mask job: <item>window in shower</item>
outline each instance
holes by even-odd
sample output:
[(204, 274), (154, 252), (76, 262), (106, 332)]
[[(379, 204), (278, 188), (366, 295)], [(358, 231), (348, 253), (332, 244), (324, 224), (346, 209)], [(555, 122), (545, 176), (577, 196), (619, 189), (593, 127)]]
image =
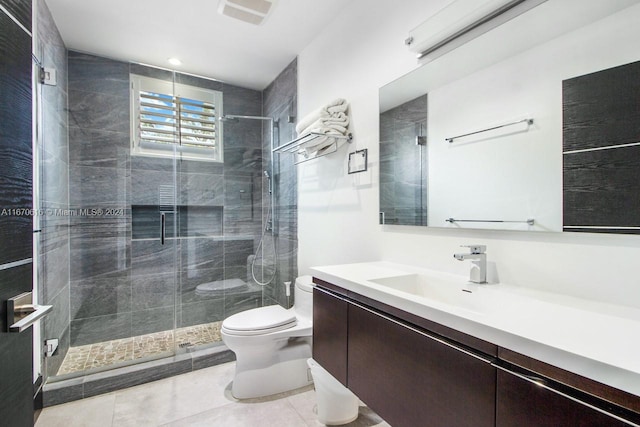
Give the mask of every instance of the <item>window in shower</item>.
[(222, 114), (222, 92), (131, 74), (132, 155), (164, 157), (173, 157), (174, 146), (181, 159), (223, 162), (222, 137), (218, 119)]

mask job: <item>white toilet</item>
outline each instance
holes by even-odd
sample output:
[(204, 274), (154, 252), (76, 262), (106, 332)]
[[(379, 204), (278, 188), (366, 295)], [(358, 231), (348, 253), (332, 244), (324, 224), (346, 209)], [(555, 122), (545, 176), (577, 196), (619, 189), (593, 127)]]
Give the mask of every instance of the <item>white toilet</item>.
[(312, 314), (312, 276), (302, 276), (296, 279), (294, 294), (295, 300), (293, 308), (287, 310), (277, 305), (248, 310), (231, 316), (224, 320), (221, 329), (222, 338), (228, 348), (236, 354), (236, 370), (232, 386), (232, 393), (235, 398), (242, 399), (261, 397), (283, 392), (306, 386), (313, 382), (307, 365), (307, 359), (311, 358)]

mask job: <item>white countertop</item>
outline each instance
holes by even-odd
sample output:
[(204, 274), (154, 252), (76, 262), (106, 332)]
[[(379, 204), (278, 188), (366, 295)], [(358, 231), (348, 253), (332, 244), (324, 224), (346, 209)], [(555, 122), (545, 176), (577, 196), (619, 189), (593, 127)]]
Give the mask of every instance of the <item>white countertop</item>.
[[(629, 307), (610, 305), (563, 295), (520, 288), (504, 284), (473, 285), (468, 283), (468, 278), (405, 265), (385, 262), (362, 263), (315, 267), (311, 269), (313, 276), (351, 291), (506, 348), (630, 393), (640, 396), (640, 310)], [(434, 292), (446, 291), (447, 298), (431, 298), (401, 291), (391, 285), (385, 286), (371, 281), (410, 275), (421, 275), (434, 283)], [(463, 288), (473, 293), (457, 292)]]

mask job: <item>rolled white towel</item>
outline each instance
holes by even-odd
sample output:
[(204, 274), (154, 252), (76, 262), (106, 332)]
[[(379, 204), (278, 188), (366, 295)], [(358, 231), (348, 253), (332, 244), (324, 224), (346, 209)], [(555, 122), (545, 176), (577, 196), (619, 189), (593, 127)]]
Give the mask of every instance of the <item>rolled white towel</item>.
[[(315, 152), (315, 156), (319, 156), (328, 153), (326, 152), (331, 152), (335, 151), (347, 142), (343, 139), (337, 140), (332, 139), (332, 140), (325, 141), (322, 145), (319, 145), (314, 148)], [(335, 143), (335, 147), (333, 146)]]
[(343, 98), (336, 98), (328, 103), (323, 107), (328, 108), (345, 104), (347, 103), (345, 99)]
[(299, 146), (298, 154), (304, 155), (305, 157), (309, 157), (318, 151), (319, 147), (323, 147), (327, 145), (332, 143), (333, 139), (329, 137), (318, 137), (306, 144), (303, 144), (300, 148)]
[(300, 145), (298, 153), (303, 154), (307, 156), (313, 154), (322, 148), (332, 144), (337, 140), (331, 136), (341, 136), (344, 134), (338, 130), (330, 128), (314, 129), (313, 132), (325, 134), (327, 136), (320, 136), (312, 139)]
[(332, 106), (327, 108), (327, 112), (332, 115), (338, 113), (344, 113), (347, 111), (348, 107), (348, 103), (345, 102), (345, 103)]
[(326, 118), (320, 119), (326, 124), (339, 124), (346, 127), (349, 123), (350, 121), (349, 116), (345, 113), (341, 112), (330, 116)]
[(348, 104), (344, 98), (337, 98), (322, 107), (308, 114), (297, 123), (296, 127), (296, 131), (298, 134), (302, 134), (304, 129), (306, 129), (313, 123), (319, 119), (333, 116), (339, 113), (346, 113), (348, 108)]
[(316, 153), (316, 157), (324, 154), (328, 151), (332, 151), (331, 152), (335, 151), (342, 146), (345, 142), (345, 140), (337, 140), (339, 141), (335, 141), (335, 146), (336, 147), (332, 148), (334, 142), (324, 144), (322, 147), (319, 147)]
[(347, 128), (341, 125), (335, 124), (326, 124), (319, 126), (311, 127), (302, 132), (306, 134), (309, 133), (321, 133), (337, 135), (346, 135)]
[(329, 117), (329, 114), (324, 107), (316, 110), (309, 114), (299, 121), (296, 125), (296, 131), (298, 134), (302, 134), (302, 131), (306, 129), (315, 122), (322, 118)]
[(302, 135), (311, 132), (316, 132), (325, 133), (325, 129), (326, 130), (330, 129), (338, 131), (342, 134), (346, 134), (347, 129), (349, 122), (348, 120), (339, 120), (337, 121), (320, 119), (313, 123), (308, 127), (304, 129), (299, 133)]
[(313, 153), (317, 156), (325, 152), (330, 150), (330, 147), (332, 147), (335, 141), (330, 139), (326, 139), (323, 143), (318, 145), (313, 149)]
[(343, 134), (339, 129), (335, 129), (329, 127), (319, 128), (311, 129), (307, 132), (312, 132), (318, 134), (323, 134), (327, 137), (319, 136), (303, 143), (301, 145), (302, 148), (312, 148), (318, 145), (325, 140), (332, 136), (342, 136)]

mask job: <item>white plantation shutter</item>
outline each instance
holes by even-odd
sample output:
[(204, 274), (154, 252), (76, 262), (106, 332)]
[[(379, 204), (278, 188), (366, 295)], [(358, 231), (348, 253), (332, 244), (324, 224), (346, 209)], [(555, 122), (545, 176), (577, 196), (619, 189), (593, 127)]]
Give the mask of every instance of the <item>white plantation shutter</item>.
[(136, 75), (132, 75), (132, 101), (133, 133), (132, 137), (134, 154), (156, 156), (172, 156), (174, 150), (178, 151), (182, 158), (213, 161), (222, 161), (222, 139), (218, 119), (222, 114), (222, 92), (194, 87)]

